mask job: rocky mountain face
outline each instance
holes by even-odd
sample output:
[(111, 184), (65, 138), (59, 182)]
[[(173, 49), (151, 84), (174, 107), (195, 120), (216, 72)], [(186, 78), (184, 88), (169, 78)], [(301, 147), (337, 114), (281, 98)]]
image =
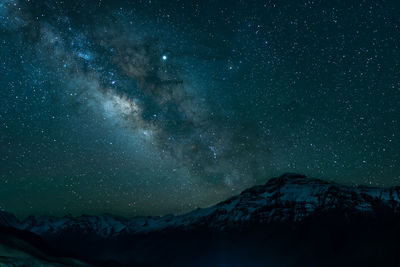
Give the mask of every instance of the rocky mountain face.
[[(17, 220), (14, 215), (4, 212), (0, 212), (0, 226), (7, 227), (29, 232), (39, 236), (52, 246), (59, 246), (61, 251), (74, 256), (91, 260), (100, 248), (106, 251), (114, 250), (118, 257), (105, 257), (106, 260), (122, 259), (120, 253), (124, 254), (122, 263), (131, 262), (122, 250), (139, 251), (148, 257), (150, 253), (145, 246), (152, 247), (153, 251), (163, 250), (163, 246), (181, 247), (178, 241), (171, 242), (171, 238), (186, 243), (188, 237), (197, 241), (205, 246), (217, 236), (226, 238), (232, 236), (241, 244), (244, 239), (253, 244), (265, 241), (253, 241), (259, 236), (280, 241), (286, 238), (292, 239), (296, 234), (286, 236), (287, 230), (281, 229), (298, 229), (304, 227), (313, 233), (322, 225), (334, 229), (339, 225), (348, 224), (347, 229), (355, 229), (354, 233), (363, 227), (371, 228), (369, 221), (385, 217), (388, 213), (390, 218), (395, 218), (400, 212), (400, 187), (384, 188), (362, 187), (352, 187), (330, 183), (296, 174), (286, 174), (279, 177), (270, 179), (266, 184), (253, 187), (244, 191), (240, 194), (218, 204), (204, 209), (198, 209), (183, 215), (168, 215), (160, 217), (144, 217), (124, 218), (110, 215), (94, 216), (87, 215), (76, 217), (69, 216), (61, 217), (44, 216), (37, 218), (32, 216), (22, 221)], [(277, 244), (268, 244), (268, 250), (273, 251), (279, 247)], [(91, 252), (80, 253), (86, 246), (91, 246)], [(198, 249), (192, 244), (184, 248)], [(312, 224), (317, 226), (311, 230), (307, 227)], [(286, 266), (281, 261), (278, 266)], [(135, 255), (135, 264), (139, 259)], [(294, 243), (299, 241), (297, 236)], [(82, 246), (76, 245), (78, 241)], [(158, 258), (165, 260), (164, 256)], [(159, 244), (153, 244), (150, 240)]]

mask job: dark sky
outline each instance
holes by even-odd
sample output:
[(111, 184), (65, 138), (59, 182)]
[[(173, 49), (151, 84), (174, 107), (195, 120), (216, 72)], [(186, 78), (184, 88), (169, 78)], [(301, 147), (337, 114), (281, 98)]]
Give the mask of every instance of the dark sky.
[(1, 99), (0, 106), (1, 144), (0, 208), (24, 216), (31, 214), (91, 214), (110, 213), (129, 216), (178, 213), (213, 204), (256, 184), (265, 183), (270, 177), (287, 172), (296, 172), (346, 184), (360, 184), (386, 186), (400, 185), (400, 5), (398, 1), (178, 1), (84, 1), (0, 0), (0, 77)]

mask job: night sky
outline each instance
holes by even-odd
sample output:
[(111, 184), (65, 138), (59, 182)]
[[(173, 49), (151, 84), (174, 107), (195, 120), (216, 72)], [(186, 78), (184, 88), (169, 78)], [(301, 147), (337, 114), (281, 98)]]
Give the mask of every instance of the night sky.
[(394, 1), (182, 1), (89, 1), (0, 0), (0, 106), (1, 144), (0, 208), (21, 216), (32, 214), (76, 215), (109, 213), (126, 216), (180, 213), (214, 204), (283, 172), (295, 172), (345, 184), (383, 186), (400, 185), (400, 1)]

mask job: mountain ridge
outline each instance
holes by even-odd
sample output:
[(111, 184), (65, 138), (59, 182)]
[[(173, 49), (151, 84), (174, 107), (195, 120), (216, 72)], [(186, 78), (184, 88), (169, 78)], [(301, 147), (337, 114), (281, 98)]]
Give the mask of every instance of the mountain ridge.
[[(208, 208), (197, 209), (182, 215), (148, 216), (128, 218), (110, 215), (84, 215), (75, 217), (68, 215), (63, 217), (47, 216), (36, 217), (32, 216), (20, 221), (12, 213), (0, 212), (0, 228), (5, 234), (13, 237), (18, 233), (18, 238), (33, 245), (37, 244), (42, 251), (54, 251), (54, 254), (84, 262), (96, 266), (222, 266), (215, 260), (225, 255), (223, 261), (226, 266), (381, 266), (383, 261), (386, 266), (399, 266), (400, 260), (398, 254), (400, 235), (400, 187), (379, 188), (362, 186), (354, 187), (332, 183), (298, 174), (288, 173), (268, 180), (264, 185), (257, 185), (245, 190), (239, 194)], [(55, 258), (61, 262), (63, 258)]]
[(20, 222), (14, 215), (4, 212), (0, 212), (0, 225), (14, 227), (18, 229), (30, 231), (39, 235), (50, 234), (63, 230), (91, 229), (101, 236), (106, 237), (112, 236), (122, 233), (136, 234), (162, 230), (168, 228), (191, 228), (200, 225), (219, 230), (223, 230), (227, 227), (238, 222), (256, 221), (260, 222), (287, 221), (299, 221), (316, 211), (337, 208), (352, 210), (354, 212), (366, 212), (372, 213), (375, 207), (382, 205), (392, 209), (397, 213), (400, 209), (400, 186), (384, 188), (362, 186), (354, 187), (327, 182), (316, 178), (308, 178), (304, 175), (291, 173), (287, 173), (281, 176), (269, 179), (264, 185), (257, 185), (243, 191), (239, 194), (208, 208), (199, 208), (190, 212), (180, 215), (150, 216), (141, 216), (128, 218), (106, 214), (102, 215), (83, 215), (75, 217), (69, 215), (61, 217), (51, 216), (45, 216), (37, 217), (31, 216)]

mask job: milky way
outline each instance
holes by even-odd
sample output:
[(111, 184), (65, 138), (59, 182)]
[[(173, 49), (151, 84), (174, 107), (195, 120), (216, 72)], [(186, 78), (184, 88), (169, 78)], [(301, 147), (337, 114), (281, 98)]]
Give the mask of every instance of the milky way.
[(249, 3), (238, 1), (228, 4), (203, 1), (167, 3), (155, 1), (27, 1), (8, 0), (0, 2), (1, 82), (2, 162), (0, 207), (18, 214), (114, 213), (128, 215), (177, 213), (213, 204), (275, 175), (290, 171), (349, 184), (393, 185), (399, 183), (399, 150), (400, 56), (396, 41), (400, 36), (399, 17), (391, 3), (364, 3), (339, 6), (311, 3), (285, 4), (257, 1)]

